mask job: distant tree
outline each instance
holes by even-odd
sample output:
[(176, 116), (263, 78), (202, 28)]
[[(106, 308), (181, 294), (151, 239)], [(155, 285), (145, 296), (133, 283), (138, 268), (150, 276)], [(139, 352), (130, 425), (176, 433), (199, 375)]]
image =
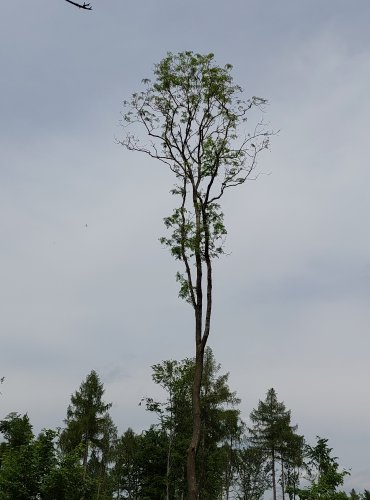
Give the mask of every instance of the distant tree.
[(116, 441), (113, 452), (113, 460), (114, 464), (111, 472), (111, 476), (115, 498), (119, 500), (126, 498), (131, 499), (139, 498), (139, 494), (141, 487), (141, 467), (140, 458), (141, 436), (137, 434), (130, 428)]
[(129, 428), (117, 441), (114, 449), (113, 458), (113, 464), (110, 474), (113, 498), (119, 500), (127, 499), (134, 500), (163, 500), (166, 496), (166, 465), (167, 437), (165, 432), (161, 429), (152, 425), (149, 429), (138, 435)]
[[(240, 401), (228, 386), (228, 374), (219, 374), (221, 367), (216, 362), (211, 349), (207, 348), (205, 354), (205, 362), (202, 380), (201, 395), (202, 426), (200, 443), (196, 466), (199, 479), (198, 497), (205, 500), (218, 498), (222, 496), (228, 498), (236, 466), (235, 461), (236, 452), (243, 429), (239, 411), (236, 407)], [(182, 361), (167, 361), (153, 366), (153, 380), (164, 388), (167, 393), (167, 399), (163, 402), (155, 401), (151, 398), (146, 398), (147, 409), (154, 412), (158, 415), (160, 428), (164, 430), (167, 439), (166, 456), (166, 499), (186, 497), (186, 478), (184, 472), (184, 458), (186, 454), (187, 444), (192, 432), (192, 421), (189, 406), (191, 401), (192, 385), (195, 363), (195, 359), (186, 359)]]
[(155, 68), (155, 83), (144, 80), (145, 90), (134, 94), (129, 102), (125, 101), (126, 110), (123, 116), (124, 125), (142, 129), (150, 140), (142, 141), (129, 128), (126, 136), (120, 143), (129, 150), (141, 152), (166, 164), (175, 176), (176, 183), (172, 192), (178, 199), (178, 205), (170, 216), (164, 219), (170, 235), (161, 239), (162, 243), (169, 248), (172, 255), (182, 263), (182, 272), (177, 273), (177, 279), (180, 285), (179, 295), (189, 303), (193, 309), (195, 326), (195, 365), (192, 394), (192, 433), (187, 452), (187, 476), (189, 500), (195, 500), (197, 496), (196, 457), (200, 442), (202, 425), (201, 408), (201, 384), (204, 365), (204, 354), (211, 327), (213, 276), (213, 260), (223, 253), (223, 243), (226, 233), (223, 215), (219, 202), (226, 190), (244, 183), (255, 169), (258, 153), (268, 147), (270, 134), (260, 121), (248, 134), (239, 131), (239, 125), (246, 123), (248, 112), (265, 104), (265, 99), (254, 97), (245, 102), (241, 97), (241, 88), (233, 83), (231, 73), (232, 65), (221, 67), (214, 64), (213, 54), (204, 55), (185, 52), (176, 55), (168, 54)]
[(277, 472), (276, 468), (279, 461), (282, 463), (281, 482), (283, 499), (285, 494), (285, 477), (284, 464), (292, 463), (299, 458), (295, 457), (298, 452), (298, 443), (303, 444), (303, 438), (295, 434), (296, 426), (291, 426), (291, 415), (289, 410), (286, 410), (284, 403), (278, 401), (275, 390), (272, 387), (267, 393), (265, 401), (259, 401), (258, 407), (251, 412), (250, 417), (253, 425), (249, 430), (250, 435), (249, 440), (251, 446), (259, 450), (263, 453), (271, 475), (271, 481), (273, 492), (273, 499), (276, 500), (277, 496)]
[(43, 500), (88, 500), (92, 498), (96, 489), (95, 481), (86, 476), (85, 471), (80, 462), (80, 450), (77, 448), (67, 453), (62, 453), (57, 450), (55, 454), (56, 466), (52, 468), (43, 481), (42, 494), (40, 498)]
[(361, 500), (361, 495), (355, 491), (356, 490), (352, 488), (352, 489), (349, 494), (348, 499), (351, 500)]
[(74, 393), (71, 397), (71, 403), (67, 410), (67, 417), (65, 420), (66, 427), (62, 432), (60, 438), (60, 444), (62, 451), (67, 453), (73, 451), (78, 450), (85, 475), (94, 478), (97, 490), (100, 496), (102, 487), (106, 482), (106, 478), (112, 445), (116, 437), (116, 429), (108, 412), (112, 404), (103, 402), (104, 388), (96, 372), (93, 370), (81, 384), (79, 390)]
[(212, 351), (208, 346), (205, 352), (204, 366), (201, 391), (202, 429), (199, 450), (197, 459), (198, 475), (200, 484), (199, 493), (199, 499), (212, 500), (220, 497), (228, 499), (233, 481), (236, 464), (236, 451), (239, 447), (245, 424), (240, 420), (240, 411), (238, 407), (240, 400), (230, 388), (228, 383), (229, 373), (220, 374), (221, 366), (216, 361)]
[(223, 432), (224, 436), (221, 447), (222, 453), (222, 461), (220, 461), (221, 471), (221, 487), (220, 489), (221, 493), (220, 497), (223, 499), (228, 500), (235, 497), (231, 496), (236, 484), (240, 460), (239, 453), (245, 427), (244, 422), (241, 421), (239, 411), (234, 408), (230, 408), (225, 410), (223, 421)]
[(167, 465), (166, 461), (167, 445), (166, 435), (164, 431), (152, 425), (150, 428), (142, 433), (140, 437), (140, 447), (139, 462), (141, 470), (141, 490), (137, 500), (163, 500), (166, 496), (166, 469)]
[(268, 465), (266, 465), (265, 454), (261, 449), (248, 446), (240, 449), (238, 455), (239, 460), (238, 464), (237, 485), (237, 496), (238, 500), (261, 500), (266, 492), (271, 486), (270, 471)]
[(311, 484), (307, 487), (298, 489), (297, 494), (301, 500), (348, 500), (346, 493), (337, 490), (343, 484), (344, 478), (349, 472), (340, 468), (336, 457), (332, 457), (332, 448), (328, 448), (328, 440), (323, 438), (317, 437), (317, 442), (316, 446), (306, 446), (305, 455), (308, 474), (307, 478)]
[(27, 415), (20, 416), (16, 413), (11, 413), (7, 418), (0, 422), (0, 430), (5, 440), (0, 446), (0, 500), (89, 500), (93, 491), (92, 483), (85, 475), (84, 470), (80, 463), (80, 454), (77, 450), (63, 454), (58, 451), (56, 443), (58, 432), (48, 429), (42, 431), (37, 438), (33, 435), (32, 428)]
[(295, 500), (296, 496), (296, 492), (299, 485), (300, 477), (302, 468), (304, 465), (304, 437), (300, 435), (296, 434), (297, 426), (295, 426), (288, 429), (286, 441), (283, 441), (283, 445), (280, 451), (281, 471), (280, 483), (282, 488), (283, 496), (287, 493), (290, 500)]
[(11, 413), (7, 418), (0, 422), (0, 430), (5, 440), (1, 445), (0, 456), (0, 500), (28, 500), (40, 498), (47, 500), (51, 498), (46, 495), (45, 490), (48, 479), (54, 469), (58, 466), (55, 451), (55, 442), (56, 432), (52, 430), (44, 430), (35, 438), (27, 415), (20, 416), (16, 413)]
[(27, 414), (21, 416), (18, 414), (13, 412), (8, 415), (5, 419), (0, 422), (0, 431), (6, 441), (2, 444), (3, 448), (8, 449), (12, 449), (19, 448), (20, 446), (29, 444), (33, 437), (32, 425), (30, 423), (29, 418)]
[(34, 456), (34, 451), (31, 445), (34, 438), (31, 425), (27, 415), (20, 416), (18, 413), (11, 413), (5, 419), (0, 422), (0, 431), (3, 435), (5, 442), (1, 443), (1, 448), (0, 489), (1, 495), (5, 498), (11, 498), (15, 500), (24, 500), (35, 497), (39, 490), (39, 485), (40, 477), (35, 469)]
[(159, 419), (159, 425), (166, 435), (166, 500), (168, 500), (174, 495), (185, 494), (186, 481), (184, 477), (184, 460), (191, 430), (191, 416), (189, 410), (191, 403), (191, 388), (193, 373), (193, 361), (189, 359), (182, 360), (184, 361), (168, 360), (152, 366), (153, 371), (152, 376), (154, 382), (162, 387), (167, 392), (167, 399), (163, 402), (156, 401), (149, 397), (145, 398), (146, 406), (147, 410), (155, 413)]

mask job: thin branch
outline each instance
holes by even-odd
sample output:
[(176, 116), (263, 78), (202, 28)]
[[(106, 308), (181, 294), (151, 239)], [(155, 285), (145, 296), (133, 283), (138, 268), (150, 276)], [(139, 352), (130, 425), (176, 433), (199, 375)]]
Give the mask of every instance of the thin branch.
[(82, 4), (77, 3), (71, 0), (64, 0), (71, 4), (79, 8), (86, 10), (92, 10), (92, 8), (90, 4), (85, 2)]

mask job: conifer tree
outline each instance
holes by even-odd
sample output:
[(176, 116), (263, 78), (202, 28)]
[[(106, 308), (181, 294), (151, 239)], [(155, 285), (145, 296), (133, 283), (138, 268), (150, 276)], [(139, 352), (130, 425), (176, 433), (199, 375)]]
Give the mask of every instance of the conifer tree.
[(103, 402), (104, 389), (103, 385), (99, 378), (98, 374), (93, 370), (81, 384), (79, 390), (74, 393), (71, 397), (71, 403), (68, 407), (65, 421), (66, 427), (62, 432), (60, 438), (60, 444), (63, 451), (68, 452), (75, 450), (80, 450), (80, 456), (85, 476), (89, 476), (94, 478), (96, 484), (96, 488), (100, 490), (105, 482), (105, 476), (107, 472), (107, 467), (112, 444), (116, 436), (116, 429), (108, 412), (112, 404)]
[[(276, 500), (277, 496), (277, 464), (279, 460), (284, 464), (284, 461), (289, 461), (297, 451), (296, 447), (299, 440), (304, 438), (299, 438), (295, 433), (297, 426), (291, 426), (291, 413), (286, 408), (283, 402), (278, 401), (275, 390), (272, 388), (268, 390), (265, 401), (259, 401), (257, 409), (252, 410), (250, 416), (253, 426), (249, 429), (250, 435), (249, 439), (251, 446), (259, 450), (263, 453), (271, 475), (271, 481), (273, 492), (273, 499)], [(284, 465), (281, 474), (282, 493), (284, 499), (285, 491)]]

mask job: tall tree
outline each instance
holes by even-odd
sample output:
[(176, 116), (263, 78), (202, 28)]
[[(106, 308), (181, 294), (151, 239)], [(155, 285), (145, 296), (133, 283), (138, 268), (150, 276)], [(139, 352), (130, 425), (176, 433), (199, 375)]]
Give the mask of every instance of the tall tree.
[(74, 393), (71, 397), (71, 403), (68, 407), (65, 421), (66, 427), (62, 432), (60, 438), (60, 444), (63, 451), (69, 452), (77, 449), (81, 451), (81, 461), (85, 474), (95, 478), (98, 491), (100, 490), (106, 472), (111, 446), (116, 436), (116, 429), (108, 412), (112, 404), (103, 402), (104, 389), (103, 385), (99, 378), (98, 374), (93, 370), (81, 384), (79, 390)]
[(176, 55), (169, 53), (155, 68), (155, 82), (144, 80), (145, 90), (133, 95), (130, 101), (125, 101), (126, 110), (122, 118), (125, 126), (142, 127), (149, 140), (141, 140), (130, 128), (121, 143), (127, 149), (144, 153), (166, 164), (175, 176), (176, 182), (172, 194), (178, 198), (178, 205), (170, 216), (164, 219), (170, 235), (161, 239), (162, 243), (168, 247), (175, 258), (182, 262), (182, 270), (176, 275), (180, 285), (179, 295), (193, 307), (195, 328), (195, 365), (192, 394), (192, 434), (187, 452), (187, 476), (189, 500), (195, 500), (197, 496), (196, 458), (201, 436), (201, 386), (205, 350), (211, 327), (213, 278), (212, 261), (223, 252), (223, 243), (226, 233), (223, 215), (219, 202), (227, 189), (244, 183), (255, 168), (258, 154), (269, 146), (269, 134), (261, 121), (239, 140), (239, 126), (247, 120), (248, 112), (265, 104), (265, 99), (253, 97), (245, 102), (241, 98), (241, 87), (234, 83), (231, 74), (232, 65), (222, 67), (215, 65), (213, 54), (204, 55), (184, 52)]
[(268, 465), (271, 475), (271, 481), (273, 492), (273, 499), (276, 500), (277, 496), (277, 474), (276, 467), (279, 460), (283, 463), (281, 478), (282, 490), (283, 498), (285, 493), (284, 462), (288, 462), (293, 454), (297, 452), (296, 448), (299, 437), (295, 437), (296, 426), (290, 426), (291, 416), (289, 409), (288, 411), (283, 403), (278, 401), (275, 390), (272, 388), (267, 392), (265, 401), (259, 401), (258, 408), (251, 411), (250, 418), (253, 425), (249, 430), (250, 435), (249, 439), (251, 446), (261, 451), (264, 455)]

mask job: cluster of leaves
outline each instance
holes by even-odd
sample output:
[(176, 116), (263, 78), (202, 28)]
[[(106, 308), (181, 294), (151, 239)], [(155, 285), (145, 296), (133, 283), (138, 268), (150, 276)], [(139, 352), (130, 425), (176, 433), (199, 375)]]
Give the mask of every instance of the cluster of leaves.
[[(176, 183), (171, 193), (179, 199), (178, 205), (170, 216), (163, 220), (171, 235), (160, 240), (168, 248), (173, 256), (185, 264), (185, 273), (177, 275), (180, 286), (180, 296), (196, 307), (195, 280), (192, 275), (191, 264), (205, 262), (210, 266), (210, 260), (223, 253), (223, 245), (226, 233), (223, 213), (218, 202), (226, 189), (243, 184), (256, 166), (258, 153), (268, 148), (270, 133), (261, 120), (248, 134), (238, 129), (247, 119), (247, 114), (255, 108), (260, 110), (267, 100), (255, 96), (245, 101), (241, 98), (242, 88), (234, 83), (231, 74), (232, 67), (229, 63), (223, 67), (215, 65), (213, 54), (202, 55), (187, 51), (177, 54), (170, 53), (154, 68), (155, 83), (148, 79), (143, 80), (144, 90), (133, 94), (130, 101), (125, 101), (125, 111), (123, 115), (123, 125), (127, 133), (120, 143), (129, 150), (142, 152), (166, 164), (175, 175)], [(146, 139), (140, 136), (140, 130), (144, 131)]]

